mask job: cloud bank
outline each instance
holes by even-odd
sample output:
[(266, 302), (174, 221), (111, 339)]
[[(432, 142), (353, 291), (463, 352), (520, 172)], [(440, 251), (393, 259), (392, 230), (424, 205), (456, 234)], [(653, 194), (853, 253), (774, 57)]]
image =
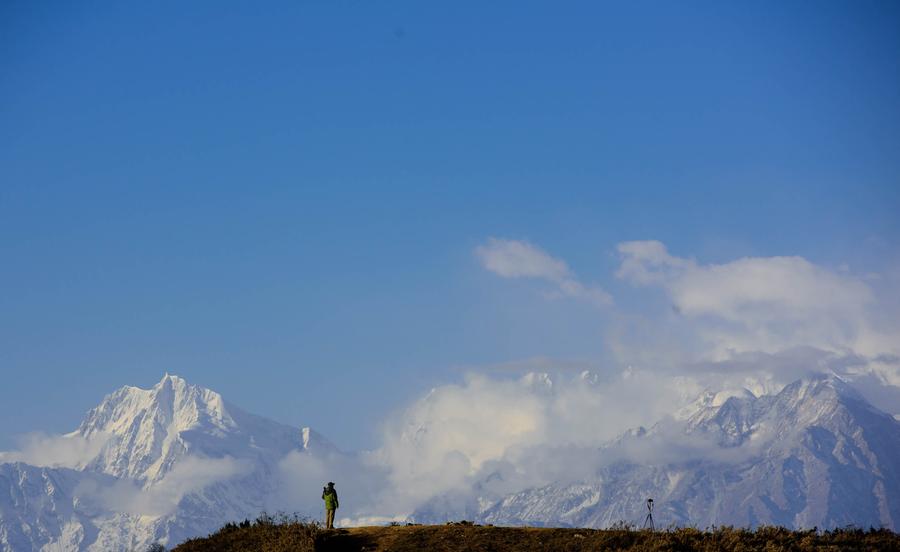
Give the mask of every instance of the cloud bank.
[(87, 500), (106, 510), (141, 516), (159, 517), (174, 513), (183, 499), (188, 496), (218, 483), (251, 473), (255, 467), (249, 460), (232, 458), (228, 456), (217, 458), (187, 456), (179, 461), (163, 479), (150, 485), (142, 485), (140, 482), (128, 479), (120, 479), (108, 484), (92, 479), (82, 480), (74, 493), (82, 500)]
[[(597, 448), (633, 425), (652, 424), (699, 391), (690, 382), (675, 377), (664, 380), (629, 370), (608, 379), (590, 372), (560, 374), (530, 373), (517, 378), (492, 377), (471, 373), (462, 384), (437, 387), (387, 423), (383, 436), (383, 446), (375, 455), (387, 469), (394, 495), (385, 499), (396, 512), (409, 512), (426, 500), (444, 493), (459, 493), (499, 470), (506, 474), (492, 483), (493, 490), (511, 492), (561, 479), (576, 479), (590, 476), (597, 466)], [(650, 403), (644, 400), (648, 395), (656, 398)]]
[[(900, 386), (900, 365), (897, 360), (900, 349), (900, 334), (896, 329), (897, 313), (884, 306), (884, 290), (873, 289), (868, 279), (817, 265), (801, 257), (747, 257), (720, 264), (701, 264), (694, 260), (671, 255), (659, 241), (634, 241), (617, 245), (622, 262), (616, 276), (636, 286), (663, 289), (675, 316), (659, 316), (655, 322), (658, 334), (678, 336), (680, 345), (693, 344), (687, 356), (676, 353), (682, 365), (698, 361), (719, 361), (723, 370), (739, 366), (745, 371), (771, 372), (773, 358), (793, 357), (795, 363), (857, 377), (873, 377), (887, 385)], [(800, 359), (797, 352), (806, 350), (806, 358)], [(660, 347), (661, 351), (670, 352), (674, 347)], [(821, 366), (826, 358), (830, 366)]]

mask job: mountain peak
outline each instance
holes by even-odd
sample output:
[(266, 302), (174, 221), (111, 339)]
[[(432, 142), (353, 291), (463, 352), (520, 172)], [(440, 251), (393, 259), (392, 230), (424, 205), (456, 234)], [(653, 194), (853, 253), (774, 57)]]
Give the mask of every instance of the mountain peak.
[[(291, 453), (310, 456), (339, 454), (323, 436), (308, 428), (293, 427), (253, 415), (225, 402), (217, 392), (192, 384), (178, 376), (167, 373), (150, 388), (124, 386), (106, 396), (68, 437), (81, 438), (98, 444), (83, 453), (88, 458), (74, 469), (37, 467), (0, 461), (0, 550), (4, 550), (10, 526), (16, 532), (20, 526), (32, 533), (16, 533), (17, 544), (12, 549), (43, 549), (46, 542), (56, 539), (65, 544), (51, 548), (118, 550), (141, 548), (150, 542), (178, 542), (190, 536), (207, 533), (228, 519), (239, 519), (261, 511), (272, 500), (282, 500), (282, 463)], [(25, 504), (29, 509), (27, 522), (8, 519), (9, 503), (3, 497), (13, 497), (13, 510)]]
[(777, 396), (797, 401), (810, 400), (837, 400), (848, 399), (860, 401), (864, 400), (858, 392), (842, 378), (836, 374), (818, 373), (799, 379), (786, 386)]
[(166, 386), (176, 387), (185, 387), (188, 385), (187, 381), (183, 378), (177, 375), (171, 374), (166, 371), (163, 377), (153, 388), (158, 388)]
[(279, 458), (291, 450), (331, 448), (330, 443), (316, 433), (285, 425), (250, 414), (226, 402), (221, 395), (209, 389), (188, 383), (184, 378), (167, 373), (150, 389), (126, 386), (106, 396), (100, 404), (89, 412), (75, 433), (85, 437), (103, 436), (107, 441), (100, 452), (89, 464), (89, 469), (115, 476), (150, 482), (162, 479), (181, 458), (191, 455), (210, 458), (258, 457), (267, 453)]
[(151, 418), (163, 426), (178, 430), (187, 430), (199, 424), (210, 424), (223, 428), (234, 424), (222, 397), (218, 393), (202, 387), (189, 384), (184, 378), (166, 373), (164, 377), (150, 389), (126, 386), (106, 396), (100, 405), (90, 411), (79, 429), (80, 433), (87, 434), (98, 432), (117, 434), (127, 431), (134, 420)]
[(186, 453), (191, 445), (182, 436), (191, 433), (223, 436), (233, 430), (237, 425), (229, 407), (218, 393), (189, 383), (181, 377), (166, 373), (162, 379), (150, 389), (126, 386), (106, 396), (100, 404), (89, 412), (76, 432), (85, 437), (104, 434), (110, 439), (94, 462), (94, 469), (113, 475), (142, 479), (153, 479), (162, 475), (164, 468), (173, 457)]

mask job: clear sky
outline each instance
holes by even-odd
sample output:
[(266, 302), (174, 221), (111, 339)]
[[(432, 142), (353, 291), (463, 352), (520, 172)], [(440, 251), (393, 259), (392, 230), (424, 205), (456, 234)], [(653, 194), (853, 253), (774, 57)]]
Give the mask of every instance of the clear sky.
[(25, 431), (72, 431), (87, 409), (120, 385), (151, 386), (167, 371), (216, 390), (245, 409), (288, 423), (312, 426), (346, 449), (370, 446), (379, 420), (432, 386), (458, 379), (467, 368), (535, 357), (615, 362), (600, 339), (594, 307), (576, 301), (546, 300), (531, 280), (504, 281), (482, 267), (473, 251), (491, 237), (528, 241), (563, 259), (580, 278), (640, 306), (641, 294), (616, 278), (616, 243), (660, 239), (674, 255), (713, 264), (750, 256), (799, 255), (818, 265), (860, 274), (898, 270), (900, 228), (900, 5), (894, 2), (543, 2), (358, 2), (194, 2), (3, 2), (0, 17), (0, 450)]

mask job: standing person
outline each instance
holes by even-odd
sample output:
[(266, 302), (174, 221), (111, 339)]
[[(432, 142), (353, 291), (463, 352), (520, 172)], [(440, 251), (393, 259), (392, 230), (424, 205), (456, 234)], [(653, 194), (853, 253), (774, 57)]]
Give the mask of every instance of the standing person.
[(330, 482), (323, 489), (322, 497), (325, 502), (326, 514), (326, 529), (333, 529), (335, 510), (339, 507), (338, 496), (334, 487), (334, 482)]

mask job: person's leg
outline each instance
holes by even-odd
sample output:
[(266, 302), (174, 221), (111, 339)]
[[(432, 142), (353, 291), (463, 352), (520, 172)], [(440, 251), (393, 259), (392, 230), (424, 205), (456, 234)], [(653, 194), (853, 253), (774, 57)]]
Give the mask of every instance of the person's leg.
[(326, 512), (326, 529), (333, 529), (333, 523), (335, 511), (334, 509), (328, 509)]

